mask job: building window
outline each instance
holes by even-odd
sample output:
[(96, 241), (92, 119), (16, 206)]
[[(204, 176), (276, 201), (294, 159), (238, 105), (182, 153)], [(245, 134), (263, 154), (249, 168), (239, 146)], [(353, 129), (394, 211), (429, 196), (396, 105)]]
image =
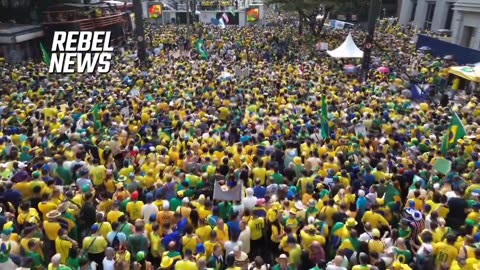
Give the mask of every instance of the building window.
[(451, 30), (452, 21), (454, 13), (453, 7), (454, 9), (454, 3), (450, 2), (446, 4), (448, 5), (448, 10), (446, 19), (444, 29), (448, 29)]
[(410, 20), (409, 20), (410, 22), (414, 21), (416, 10), (418, 2), (417, 0), (412, 0), (412, 7), (410, 16)]
[(432, 23), (434, 15), (436, 4), (435, 2), (427, 2), (427, 10), (425, 22), (424, 27), (425, 30), (431, 30)]
[(463, 32), (461, 45), (465, 47), (470, 47), (474, 35), (475, 29), (474, 27), (466, 26), (464, 26), (464, 28)]

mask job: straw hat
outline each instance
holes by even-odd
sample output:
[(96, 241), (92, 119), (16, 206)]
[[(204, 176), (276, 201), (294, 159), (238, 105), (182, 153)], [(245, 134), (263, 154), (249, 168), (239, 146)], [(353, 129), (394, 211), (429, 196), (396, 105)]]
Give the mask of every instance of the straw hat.
[(49, 212), (48, 212), (46, 216), (47, 216), (48, 219), (53, 219), (57, 218), (61, 216), (61, 213), (57, 210), (53, 210)]
[(69, 208), (69, 204), (66, 202), (64, 202), (60, 204), (57, 209), (59, 211), (57, 212), (63, 213)]

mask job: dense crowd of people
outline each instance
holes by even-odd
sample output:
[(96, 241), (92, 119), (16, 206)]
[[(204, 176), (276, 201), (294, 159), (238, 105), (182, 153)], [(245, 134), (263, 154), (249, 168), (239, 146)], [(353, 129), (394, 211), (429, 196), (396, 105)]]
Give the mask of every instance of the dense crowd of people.
[[(46, 64), (28, 62), (19, 65), (1, 64), (0, 207), (0, 269), (79, 269), (272, 270), (457, 269), (480, 269), (479, 197), (480, 191), (480, 127), (476, 93), (472, 93), (466, 104), (438, 105), (434, 100), (417, 102), (411, 100), (410, 85), (412, 81), (441, 85), (448, 84), (446, 68), (452, 63), (415, 50), (413, 29), (386, 24), (376, 34), (371, 71), (366, 82), (344, 69), (345, 65), (358, 66), (356, 60), (331, 59), (290, 25), (241, 27), (228, 25), (225, 29), (215, 26), (197, 25), (188, 32), (186, 26), (147, 26), (149, 68), (142, 70), (136, 63), (135, 45), (129, 43), (115, 54), (115, 63), (108, 74), (48, 74)], [(229, 189), (243, 184), (242, 199), (238, 201), (215, 200), (213, 190), (216, 183)], [(451, 112), (464, 124), (465, 136), (452, 139), (447, 150), (441, 145), (449, 128)], [(348, 30), (325, 29), (320, 40), (335, 49), (347, 37)], [(193, 45), (198, 38), (204, 39), (208, 59), (200, 59)], [(350, 30), (358, 45), (363, 43), (363, 31)], [(437, 160), (448, 161), (452, 166), (446, 171), (437, 167)], [(388, 72), (375, 71), (381, 66), (389, 68)]]

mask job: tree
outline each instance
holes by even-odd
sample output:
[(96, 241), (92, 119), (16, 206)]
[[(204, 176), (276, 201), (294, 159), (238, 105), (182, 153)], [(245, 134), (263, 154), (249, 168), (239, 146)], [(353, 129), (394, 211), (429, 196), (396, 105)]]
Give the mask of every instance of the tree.
[[(278, 4), (283, 10), (296, 12), (298, 14), (299, 22), (299, 33), (302, 34), (304, 25), (308, 25), (312, 35), (317, 36), (321, 33), (326, 20), (330, 15), (336, 12), (351, 12), (360, 10), (366, 6), (366, 0), (294, 0), (296, 1), (288, 0), (268, 0), (268, 3), (273, 4)], [(323, 14), (323, 17), (319, 20), (316, 19), (319, 14)]]
[(140, 63), (145, 64), (146, 58), (147, 58), (146, 49), (145, 35), (144, 26), (143, 14), (141, 0), (133, 0), (133, 10), (134, 8), (136, 31), (135, 36), (137, 43), (137, 55), (140, 61)]

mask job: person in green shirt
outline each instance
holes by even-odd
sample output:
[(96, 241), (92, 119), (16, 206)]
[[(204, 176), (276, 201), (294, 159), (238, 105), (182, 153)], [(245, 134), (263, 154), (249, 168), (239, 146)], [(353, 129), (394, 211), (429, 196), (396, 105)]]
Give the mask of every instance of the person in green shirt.
[(280, 172), (279, 174), (279, 169), (276, 167), (274, 167), (274, 173), (270, 176), (273, 181), (273, 183), (278, 184), (276, 185), (284, 184), (284, 177)]
[(393, 249), (395, 260), (403, 264), (408, 264), (410, 263), (412, 259), (412, 255), (410, 251), (408, 250), (406, 246), (403, 238), (398, 238), (395, 244), (396, 245)]
[(172, 259), (173, 259), (174, 262), (182, 259), (182, 257), (181, 253), (176, 250), (176, 244), (174, 241), (170, 241), (168, 244), (168, 251), (163, 252), (162, 257), (168, 257)]
[(208, 259), (207, 263), (207, 267), (208, 267), (214, 270), (221, 270), (225, 269), (225, 265), (222, 256), (223, 252), (222, 247), (218, 244), (214, 246), (213, 255)]
[(293, 236), (289, 236), (287, 240), (287, 244), (290, 248), (289, 257), (289, 264), (293, 269), (297, 269), (297, 267), (300, 263), (301, 261), (302, 249), (300, 245), (296, 243), (296, 241), (294, 237)]
[(26, 163), (30, 162), (32, 158), (32, 157), (29, 153), (29, 149), (31, 149), (27, 146), (25, 146), (22, 148), (22, 152), (21, 152), (19, 157), (19, 161)]
[(175, 197), (169, 200), (170, 210), (175, 212), (179, 206), (180, 207), (182, 205), (182, 201), (177, 197)]
[(31, 269), (35, 270), (40, 269), (44, 269), (45, 267), (45, 262), (41, 255), (40, 255), (38, 251), (41, 247), (40, 242), (35, 239), (32, 239), (27, 243), (29, 251), (25, 251), (24, 256), (31, 259), (32, 261)]
[(306, 217), (315, 217), (319, 214), (319, 210), (317, 209), (315, 200), (314, 199), (310, 199), (308, 203), (308, 208), (306, 210)]
[(72, 183), (72, 176), (70, 171), (64, 167), (63, 166), (63, 162), (62, 158), (58, 155), (54, 155), (54, 158), (57, 164), (57, 166), (54, 171), (54, 177), (59, 179), (61, 180), (63, 185), (68, 186)]
[(218, 204), (219, 214), (221, 218), (225, 220), (229, 220), (231, 215), (233, 214), (233, 207), (231, 202), (230, 202), (225, 201)]
[(69, 256), (66, 262), (66, 265), (71, 268), (74, 269), (79, 269), (81, 265), (83, 265), (82, 259), (80, 258), (79, 253), (79, 249), (77, 248), (71, 248), (69, 254)]

